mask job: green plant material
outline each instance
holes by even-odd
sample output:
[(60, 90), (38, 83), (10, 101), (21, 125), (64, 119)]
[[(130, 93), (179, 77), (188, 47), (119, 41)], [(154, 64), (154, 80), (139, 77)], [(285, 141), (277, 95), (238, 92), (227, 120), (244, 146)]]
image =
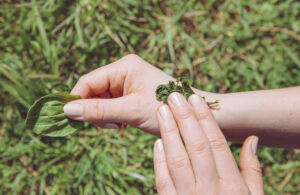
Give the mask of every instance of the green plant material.
[[(162, 1), (145, 0), (85, 1), (34, 1), (15, 1), (9, 0), (0, 2), (0, 68), (0, 136), (0, 194), (132, 194), (136, 195), (143, 194), (156, 195), (153, 167), (153, 145), (157, 137), (146, 133), (130, 126), (124, 131), (99, 130), (90, 123), (84, 131), (79, 131), (73, 134), (72, 139), (35, 136), (32, 130), (24, 130), (24, 123), (27, 111), (37, 97), (51, 93), (53, 89), (60, 91), (70, 91), (80, 76), (120, 58), (129, 53), (135, 53), (169, 74), (187, 76), (193, 80), (193, 87), (217, 93), (226, 93), (296, 86), (300, 85), (300, 69), (296, 62), (300, 59), (300, 45), (297, 38), (300, 33), (299, 0), (277, 1), (272, 0), (262, 1), (241, 1), (223, 0), (197, 1), (193, 0), (181, 1), (170, 0)], [(293, 162), (300, 163), (300, 156), (296, 150), (260, 147), (257, 152), (263, 172), (265, 193), (270, 195), (285, 194), (300, 194), (300, 170), (285, 166)], [(241, 145), (237, 143), (229, 143), (237, 163)], [(112, 30), (113, 36), (106, 31), (105, 24)], [(123, 44), (123, 50), (116, 40)], [(224, 36), (222, 40), (217, 39), (220, 35)], [(36, 16), (35, 6), (39, 12)], [(84, 47), (80, 44), (83, 39)], [(79, 5), (80, 12), (76, 11)], [(282, 42), (288, 49), (284, 48)]]
[(26, 122), (26, 128), (33, 130), (34, 133), (52, 137), (62, 137), (70, 134), (81, 128), (83, 123), (81, 121), (77, 121), (67, 118), (63, 110), (63, 106), (68, 102), (74, 100), (82, 98), (76, 95), (71, 95), (67, 93), (54, 93), (42, 97), (35, 102), (30, 108), (27, 115)]
[[(169, 81), (169, 83), (167, 84), (162, 84), (157, 87), (156, 92), (156, 98), (161, 101), (162, 101), (166, 104), (168, 104), (167, 100), (169, 95), (174, 92), (176, 92), (180, 93), (187, 99), (188, 99), (190, 95), (194, 94), (194, 92), (191, 87), (189, 81), (185, 78), (178, 77), (176, 81), (176, 85), (174, 81)], [(213, 102), (207, 102), (208, 105), (216, 105), (220, 102), (217, 100)], [(204, 99), (205, 101), (205, 97), (201, 97)]]

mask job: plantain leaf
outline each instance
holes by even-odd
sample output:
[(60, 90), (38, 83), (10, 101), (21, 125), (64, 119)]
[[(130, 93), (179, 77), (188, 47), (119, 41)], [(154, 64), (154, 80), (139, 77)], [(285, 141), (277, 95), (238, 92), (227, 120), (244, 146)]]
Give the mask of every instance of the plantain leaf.
[(73, 100), (79, 99), (82, 97), (75, 95), (71, 95), (67, 93), (54, 93), (42, 97), (35, 102), (30, 108), (27, 115), (26, 122), (26, 128), (33, 130), (34, 133), (41, 134), (46, 136), (55, 137), (60, 137), (68, 135), (74, 132), (82, 127), (83, 122), (70, 119), (64, 114), (63, 108), (66, 103)]

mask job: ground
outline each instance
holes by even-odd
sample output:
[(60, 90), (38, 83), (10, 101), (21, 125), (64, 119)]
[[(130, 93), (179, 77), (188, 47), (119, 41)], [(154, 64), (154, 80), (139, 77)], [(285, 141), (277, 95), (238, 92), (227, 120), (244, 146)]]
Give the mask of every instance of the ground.
[[(135, 53), (172, 76), (187, 75), (193, 82), (193, 86), (207, 91), (223, 93), (284, 87), (300, 85), (300, 2), (296, 0), (242, 0), (238, 1), (228, 0), (187, 1), (173, 0), (162, 1), (156, 0), (105, 0), (57, 1), (53, 0), (43, 1), (33, 0), (29, 1), (8, 0), (0, 2), (0, 144), (0, 194), (155, 194), (152, 146), (157, 137), (131, 127), (120, 131), (96, 129), (87, 123), (85, 129), (65, 138), (50, 138), (35, 135), (23, 126), (28, 108), (37, 98), (49, 93), (61, 91), (69, 92), (81, 75), (112, 62), (129, 53)], [(300, 159), (299, 150), (275, 149), (259, 147), (258, 154), (263, 169), (265, 189), (266, 194), (296, 194), (300, 192)], [(235, 156), (238, 156), (240, 144), (229, 143)]]

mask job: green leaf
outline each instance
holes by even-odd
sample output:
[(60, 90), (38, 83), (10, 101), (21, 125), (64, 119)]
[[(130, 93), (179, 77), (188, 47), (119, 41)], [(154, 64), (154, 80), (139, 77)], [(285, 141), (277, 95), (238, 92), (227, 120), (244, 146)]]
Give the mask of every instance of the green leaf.
[(52, 137), (60, 137), (68, 135), (74, 132), (83, 126), (83, 122), (70, 119), (66, 116), (63, 110), (64, 105), (68, 102), (74, 100), (82, 98), (76, 95), (71, 95), (67, 93), (53, 93), (55, 94), (50, 94), (42, 97), (35, 102), (30, 108), (27, 115), (26, 122), (26, 128), (33, 130), (34, 133)]
[[(190, 84), (187, 78), (178, 77), (176, 80), (176, 84), (174, 81), (169, 81), (169, 83), (167, 84), (162, 84), (157, 87), (155, 92), (157, 100), (162, 101), (166, 104), (168, 104), (168, 97), (171, 93), (176, 92), (181, 93), (188, 101), (189, 96), (190, 96), (195, 93), (194, 92), (192, 89)], [(218, 105), (219, 101), (217, 100), (213, 102), (207, 102), (208, 106), (212, 106), (211, 107)], [(201, 97), (204, 99), (205, 101), (205, 97)]]

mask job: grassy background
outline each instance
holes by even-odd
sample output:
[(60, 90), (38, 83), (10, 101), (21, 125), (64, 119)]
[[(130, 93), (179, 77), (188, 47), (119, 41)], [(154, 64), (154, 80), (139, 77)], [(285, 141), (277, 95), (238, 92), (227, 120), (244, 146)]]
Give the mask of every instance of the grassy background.
[[(296, 0), (242, 0), (238, 1), (226, 0), (187, 1), (173, 0), (164, 1), (154, 0), (64, 0), (32, 1), (5, 0), (0, 2), (0, 162), (0, 194), (155, 194), (152, 155), (153, 144), (157, 137), (144, 133), (137, 129), (129, 127), (123, 131), (101, 130), (88, 125), (85, 131), (81, 131), (66, 138), (51, 138), (38, 136), (24, 129), (24, 121), (28, 107), (40, 96), (56, 91), (70, 91), (80, 76), (85, 73), (116, 60), (129, 53), (135, 53), (173, 76), (186, 75), (192, 79), (195, 87), (214, 92), (229, 92), (275, 88), (300, 85), (300, 2)], [(273, 149), (260, 147), (258, 153), (263, 169), (266, 194), (296, 194), (300, 192), (300, 161), (299, 150)], [(233, 152), (237, 158), (240, 145), (231, 144)]]

